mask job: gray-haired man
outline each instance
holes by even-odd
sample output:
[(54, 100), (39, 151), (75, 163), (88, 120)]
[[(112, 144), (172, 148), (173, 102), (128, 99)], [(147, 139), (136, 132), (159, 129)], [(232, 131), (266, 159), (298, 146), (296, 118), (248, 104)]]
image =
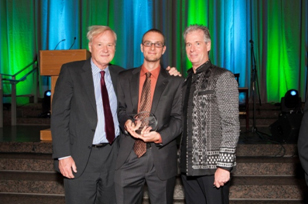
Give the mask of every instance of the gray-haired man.
[(184, 189), (186, 203), (228, 203), (229, 199), (230, 173), (233, 169), (235, 165), (235, 153), (239, 135), (238, 86), (233, 74), (226, 69), (217, 67), (210, 62), (208, 54), (211, 48), (211, 41), (209, 31), (206, 26), (192, 25), (185, 30), (184, 35), (187, 56), (192, 64), (192, 68), (188, 71), (188, 75), (183, 92), (184, 107), (183, 108), (183, 131), (181, 145), (181, 160), (180, 167)]

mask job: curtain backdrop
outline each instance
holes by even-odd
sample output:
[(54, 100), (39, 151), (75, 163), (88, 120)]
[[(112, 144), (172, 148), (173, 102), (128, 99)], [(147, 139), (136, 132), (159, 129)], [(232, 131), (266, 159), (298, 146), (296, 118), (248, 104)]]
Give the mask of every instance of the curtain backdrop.
[[(0, 55), (0, 72), (4, 74), (14, 74), (27, 65), (31, 63), (40, 50), (69, 49), (88, 49), (88, 42), (86, 38), (87, 28), (92, 25), (107, 25), (114, 29), (118, 37), (115, 57), (112, 63), (119, 65), (127, 69), (141, 65), (143, 61), (140, 45), (142, 36), (146, 31), (152, 28), (158, 28), (165, 34), (167, 50), (162, 59), (163, 66), (174, 66), (185, 76), (187, 71), (191, 66), (186, 56), (182, 33), (187, 26), (193, 24), (202, 24), (209, 27), (212, 40), (212, 48), (210, 56), (212, 62), (235, 73), (240, 73), (240, 87), (251, 87), (251, 46), (253, 41), (256, 63), (257, 77), (256, 85), (259, 89), (262, 102), (279, 102), (288, 89), (297, 89), (304, 101), (305, 97), (307, 76), (308, 24), (308, 2), (304, 0), (0, 0), (0, 40), (1, 44)], [(17, 94), (35, 94), (33, 75), (25, 81), (17, 84)], [(41, 94), (49, 88), (49, 77), (40, 77), (40, 84)], [(10, 85), (4, 85), (4, 93), (10, 93)], [(25, 99), (19, 98), (18, 104), (25, 103)]]

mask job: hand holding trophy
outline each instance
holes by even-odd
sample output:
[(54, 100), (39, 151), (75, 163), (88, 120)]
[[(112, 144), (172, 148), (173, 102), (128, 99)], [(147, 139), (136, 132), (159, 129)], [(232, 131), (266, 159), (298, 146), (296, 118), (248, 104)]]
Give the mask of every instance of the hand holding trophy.
[(158, 126), (158, 122), (155, 116), (149, 112), (145, 111), (142, 111), (134, 116), (134, 121), (130, 120), (128, 120), (125, 124), (125, 128), (128, 133), (133, 137), (144, 141), (145, 142), (151, 142), (160, 143), (161, 139), (160, 133), (156, 132)]
[(140, 135), (149, 133), (151, 131), (156, 131), (158, 123), (158, 122), (155, 116), (151, 113), (146, 111), (142, 111), (134, 116), (134, 121), (136, 130), (136, 133)]

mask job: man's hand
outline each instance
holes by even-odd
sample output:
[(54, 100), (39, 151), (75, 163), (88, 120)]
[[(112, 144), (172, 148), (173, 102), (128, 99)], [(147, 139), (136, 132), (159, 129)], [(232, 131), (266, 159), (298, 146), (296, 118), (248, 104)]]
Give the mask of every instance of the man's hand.
[(74, 176), (72, 172), (77, 173), (77, 168), (74, 161), (72, 157), (67, 157), (69, 158), (66, 158), (59, 160), (59, 167), (61, 174), (65, 177), (70, 178), (74, 178)]
[(161, 135), (158, 132), (154, 131), (151, 132), (152, 127), (148, 126), (143, 127), (140, 134), (135, 131), (138, 130), (141, 124), (141, 121), (136, 120), (136, 124), (131, 121), (132, 120), (127, 120), (125, 124), (125, 128), (130, 134), (132, 136), (135, 138), (143, 140), (145, 142), (151, 142), (158, 143), (162, 143)]
[(126, 131), (130, 133), (132, 136), (133, 132), (134, 134), (136, 130), (138, 130), (141, 125), (141, 123), (142, 122), (138, 121), (135, 123), (131, 120), (130, 119), (126, 121), (124, 125)]
[(227, 170), (221, 168), (217, 168), (217, 169), (214, 176), (214, 186), (218, 188), (222, 186), (230, 180), (230, 172)]
[(143, 140), (145, 142), (151, 142), (158, 143), (162, 143), (161, 135), (157, 132), (155, 131), (150, 132), (145, 134), (140, 135), (139, 139)]
[(166, 69), (168, 72), (169, 70), (169, 75), (174, 76), (180, 76), (181, 77), (182, 76), (180, 72), (174, 67), (172, 67), (168, 66)]

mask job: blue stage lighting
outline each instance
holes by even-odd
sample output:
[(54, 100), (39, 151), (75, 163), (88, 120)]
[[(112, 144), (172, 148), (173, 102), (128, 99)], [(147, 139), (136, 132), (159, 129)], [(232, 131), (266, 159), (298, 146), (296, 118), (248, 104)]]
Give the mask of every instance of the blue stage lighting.
[(293, 96), (297, 95), (297, 91), (295, 90), (290, 90), (291, 97), (292, 96)]
[(46, 93), (46, 96), (50, 97), (51, 95), (51, 91), (49, 90), (47, 91), (46, 91), (45, 95)]
[(50, 103), (51, 99), (51, 92), (52, 91), (48, 90), (44, 92), (44, 97), (42, 103), (42, 114), (41, 112), (40, 117), (50, 117), (51, 114), (50, 109), (51, 101)]
[(281, 100), (282, 106), (282, 111), (285, 112), (289, 112), (291, 113), (295, 111), (300, 111), (301, 109), (301, 99), (297, 90), (293, 89), (289, 90), (288, 90), (285, 95)]

